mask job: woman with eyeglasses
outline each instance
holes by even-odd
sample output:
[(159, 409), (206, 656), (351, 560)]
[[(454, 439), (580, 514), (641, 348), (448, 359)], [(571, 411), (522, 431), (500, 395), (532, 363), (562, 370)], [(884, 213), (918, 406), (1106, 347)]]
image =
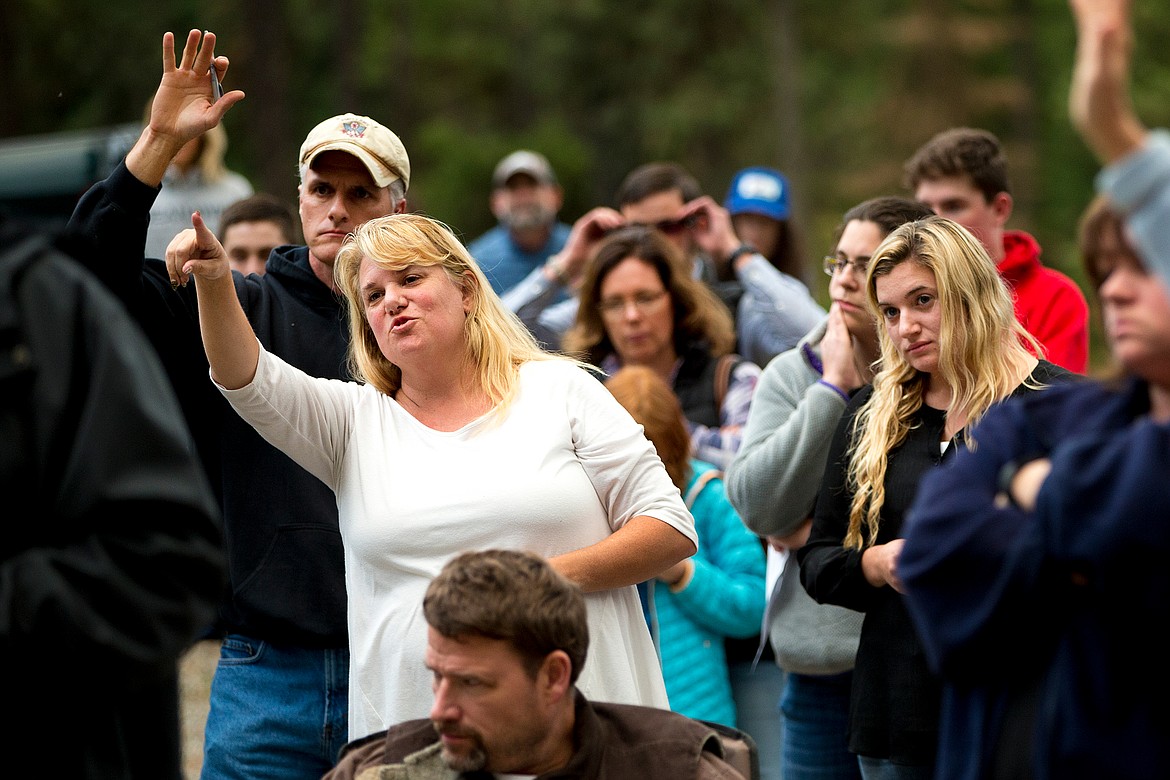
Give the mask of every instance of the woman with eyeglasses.
[[(795, 347), (775, 358), (763, 371), (744, 433), (743, 443), (726, 473), (728, 495), (747, 527), (788, 554), (802, 546), (807, 537), (832, 435), (851, 395), (873, 378), (873, 366), (879, 357), (877, 327), (865, 304), (865, 273), (870, 257), (887, 235), (902, 224), (933, 214), (926, 205), (901, 197), (877, 197), (852, 207), (842, 217), (832, 254), (824, 258), (824, 271), (830, 275), (830, 314)], [(849, 693), (862, 615), (839, 606), (817, 604), (802, 588), (797, 561), (789, 555), (771, 593), (767, 629), (776, 664), (787, 673), (779, 705), (783, 720), (782, 773), (785, 780), (856, 780), (859, 776), (857, 758), (847, 748)]]
[(760, 370), (758, 366), (731, 353), (736, 339), (730, 312), (708, 287), (691, 276), (679, 249), (652, 226), (626, 226), (603, 238), (584, 271), (576, 320), (561, 342), (565, 351), (600, 368), (608, 376), (627, 364), (648, 366), (669, 383), (683, 407), (696, 457), (724, 468), (738, 447)]
[(864, 613), (853, 674), (849, 720), (849, 749), (857, 755), (864, 780), (931, 780), (934, 771), (941, 703), (941, 684), (928, 668), (905, 603), (896, 564), (903, 545), (902, 521), (923, 475), (966, 447), (969, 430), (991, 406), (1013, 395), (1033, 391), (1075, 375), (1038, 357), (1039, 344), (1016, 320), (1010, 292), (981, 243), (951, 219), (932, 216), (902, 225), (888, 236), (875, 251), (867, 267), (865, 287), (867, 310), (877, 322), (880, 359), (873, 381), (852, 396), (832, 438), (809, 538), (797, 552), (802, 585), (818, 603), (836, 605)]

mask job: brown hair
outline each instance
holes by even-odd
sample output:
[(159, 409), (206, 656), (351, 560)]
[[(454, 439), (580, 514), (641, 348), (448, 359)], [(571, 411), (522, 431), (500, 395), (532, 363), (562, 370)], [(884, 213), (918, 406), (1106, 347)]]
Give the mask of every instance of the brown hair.
[(878, 226), (883, 238), (905, 223), (932, 216), (934, 212), (927, 205), (916, 200), (897, 196), (880, 196), (859, 203), (845, 212), (834, 232), (833, 247), (834, 252), (847, 225), (853, 221), (870, 222)]
[(701, 196), (703, 192), (696, 179), (679, 164), (672, 162), (652, 162), (641, 165), (630, 172), (620, 184), (615, 198), (619, 208), (626, 205), (639, 202), (658, 193), (678, 190), (684, 202), (688, 202)]
[(508, 641), (523, 659), (530, 675), (534, 676), (545, 658), (555, 650), (565, 651), (571, 662), (570, 681), (575, 682), (586, 660), (589, 636), (584, 596), (580, 588), (559, 573), (541, 556), (526, 551), (491, 549), (464, 553), (450, 559), (428, 586), (423, 602), (424, 616), (429, 626), (445, 637), (455, 639), (472, 636)]
[(1126, 237), (1124, 221), (1121, 215), (1114, 210), (1107, 196), (1098, 194), (1089, 204), (1081, 216), (1078, 227), (1078, 244), (1084, 269), (1088, 278), (1094, 289), (1098, 290), (1116, 264), (1116, 258), (1108, 258), (1102, 250), (1103, 239), (1108, 234), (1116, 241), (1118, 246), (1140, 261), (1138, 254)]
[(602, 240), (586, 267), (578, 294), (579, 303), (575, 322), (564, 335), (562, 345), (565, 351), (595, 366), (615, 350), (598, 308), (602, 283), (611, 271), (625, 259), (635, 258), (654, 268), (669, 295), (673, 313), (673, 340), (677, 354), (682, 355), (691, 343), (703, 342), (716, 358), (731, 351), (736, 340), (732, 317), (726, 306), (706, 285), (690, 276), (681, 252), (657, 230), (646, 226), (627, 226), (612, 233)]
[(920, 182), (949, 177), (968, 177), (989, 203), (1001, 192), (1010, 194), (1006, 160), (1000, 142), (995, 135), (985, 130), (963, 127), (957, 127), (940, 132), (917, 150), (904, 166), (904, 182), (908, 189), (915, 190)]
[(292, 210), (290, 206), (270, 194), (258, 193), (233, 202), (221, 213), (218, 238), (222, 242), (229, 227), (237, 223), (258, 222), (270, 222), (278, 227), (286, 243), (291, 243), (297, 240)]

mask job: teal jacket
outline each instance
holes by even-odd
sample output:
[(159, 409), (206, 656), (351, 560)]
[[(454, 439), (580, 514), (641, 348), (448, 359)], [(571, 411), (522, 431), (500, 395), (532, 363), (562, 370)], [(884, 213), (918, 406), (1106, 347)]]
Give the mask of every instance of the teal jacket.
[[(690, 717), (735, 727), (735, 709), (724, 650), (724, 637), (751, 637), (760, 630), (765, 602), (765, 553), (759, 538), (745, 527), (726, 496), (722, 478), (715, 477), (702, 486), (691, 506), (699, 539), (699, 550), (692, 559), (695, 568), (691, 579), (679, 592), (672, 592), (666, 584), (654, 579), (640, 585), (644, 609), (661, 663), (671, 709)], [(707, 462), (691, 460), (692, 475), (684, 495), (688, 495), (703, 474), (716, 468)]]

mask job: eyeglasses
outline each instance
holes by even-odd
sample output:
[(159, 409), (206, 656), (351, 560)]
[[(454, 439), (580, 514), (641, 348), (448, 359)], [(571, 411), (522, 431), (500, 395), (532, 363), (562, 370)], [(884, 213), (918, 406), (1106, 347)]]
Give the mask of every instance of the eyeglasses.
[(852, 265), (856, 273), (861, 276), (865, 276), (870, 258), (858, 258), (854, 260), (849, 260), (843, 257), (828, 255), (823, 258), (823, 270), (826, 275), (833, 276), (835, 272), (842, 271), (848, 266)]
[(691, 215), (682, 219), (676, 220), (664, 220), (653, 223), (628, 223), (632, 226), (635, 226), (655, 229), (667, 235), (673, 235), (698, 226), (698, 219), (695, 215)]
[(652, 311), (655, 307), (668, 293), (664, 290), (656, 292), (643, 292), (635, 294), (630, 298), (612, 299), (601, 301), (596, 307), (604, 318), (615, 319), (624, 315), (630, 305), (633, 305), (638, 314), (644, 315)]

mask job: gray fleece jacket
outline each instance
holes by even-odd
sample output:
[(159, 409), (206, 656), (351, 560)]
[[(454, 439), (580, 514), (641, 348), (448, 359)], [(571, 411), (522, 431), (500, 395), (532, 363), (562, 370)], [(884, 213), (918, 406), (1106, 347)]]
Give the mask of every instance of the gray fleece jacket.
[[(827, 317), (803, 338), (797, 346), (779, 355), (767, 364), (758, 383), (740, 448), (726, 471), (725, 482), (729, 498), (748, 528), (762, 536), (791, 534), (812, 514), (833, 435), (847, 404), (838, 392), (818, 382), (821, 377), (819, 346), (827, 327)], [(852, 669), (863, 615), (837, 606), (817, 604), (802, 588), (796, 557), (791, 555), (771, 594), (764, 621), (779, 666), (789, 672), (814, 675), (836, 674)]]

